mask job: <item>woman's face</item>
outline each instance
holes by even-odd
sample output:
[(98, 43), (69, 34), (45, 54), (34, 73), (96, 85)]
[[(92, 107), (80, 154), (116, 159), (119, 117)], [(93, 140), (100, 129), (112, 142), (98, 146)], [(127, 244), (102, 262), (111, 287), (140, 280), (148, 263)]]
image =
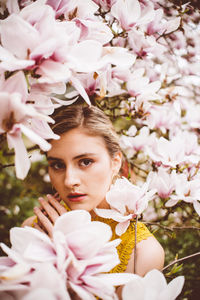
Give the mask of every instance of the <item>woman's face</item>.
[(86, 130), (80, 128), (76, 128), (62, 134), (59, 140), (55, 140), (51, 141), (52, 147), (47, 155), (49, 166), (49, 173), (52, 184), (62, 199), (72, 210), (77, 209), (83, 209), (89, 211), (97, 207), (105, 208), (109, 206), (105, 200), (106, 191), (108, 191), (112, 181), (113, 176), (117, 174), (121, 165), (121, 152), (117, 153), (114, 158), (111, 158), (108, 152), (102, 137), (88, 135)]

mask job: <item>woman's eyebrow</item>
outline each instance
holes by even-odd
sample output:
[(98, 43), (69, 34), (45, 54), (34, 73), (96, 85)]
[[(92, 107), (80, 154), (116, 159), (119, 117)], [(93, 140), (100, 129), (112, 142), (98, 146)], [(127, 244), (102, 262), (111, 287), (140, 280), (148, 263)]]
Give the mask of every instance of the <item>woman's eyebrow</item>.
[(77, 159), (89, 156), (95, 156), (95, 153), (85, 153), (78, 155), (73, 158), (74, 160)]
[(52, 160), (61, 161), (62, 159), (54, 157), (48, 156), (47, 157), (48, 162), (50, 160)]
[[(73, 156), (73, 160), (79, 159), (84, 157), (91, 156), (96, 156), (96, 154), (94, 153), (84, 153), (79, 155), (78, 155), (74, 157)], [(48, 160), (62, 161), (62, 159), (60, 158), (53, 157), (51, 156), (47, 156), (47, 160), (50, 161)]]

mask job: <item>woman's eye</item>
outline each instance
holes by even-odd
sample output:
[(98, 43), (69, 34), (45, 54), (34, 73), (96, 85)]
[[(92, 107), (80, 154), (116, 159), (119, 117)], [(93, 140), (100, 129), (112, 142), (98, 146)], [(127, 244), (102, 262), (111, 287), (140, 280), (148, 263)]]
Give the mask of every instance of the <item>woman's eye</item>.
[(65, 164), (61, 162), (54, 162), (50, 164), (50, 167), (55, 170), (60, 170), (65, 169)]
[(83, 159), (80, 161), (80, 165), (84, 167), (91, 165), (94, 161), (91, 159)]

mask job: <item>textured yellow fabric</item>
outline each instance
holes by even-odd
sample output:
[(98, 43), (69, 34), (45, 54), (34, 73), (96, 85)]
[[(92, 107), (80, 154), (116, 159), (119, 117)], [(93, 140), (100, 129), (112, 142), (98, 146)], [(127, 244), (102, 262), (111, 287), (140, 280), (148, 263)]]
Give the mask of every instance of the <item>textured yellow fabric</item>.
[[(109, 273), (118, 273), (125, 272), (129, 260), (135, 246), (135, 222), (131, 222), (126, 232), (119, 237), (115, 232), (115, 228), (117, 224), (118, 223), (111, 219), (106, 219), (99, 217), (95, 217), (94, 220), (97, 221), (101, 221), (109, 225), (112, 229), (113, 234), (112, 239), (120, 238), (121, 239), (121, 243), (117, 246), (118, 256), (119, 254), (120, 263), (112, 269)], [(148, 237), (153, 236), (144, 224), (138, 221), (137, 226), (137, 243), (148, 238)]]

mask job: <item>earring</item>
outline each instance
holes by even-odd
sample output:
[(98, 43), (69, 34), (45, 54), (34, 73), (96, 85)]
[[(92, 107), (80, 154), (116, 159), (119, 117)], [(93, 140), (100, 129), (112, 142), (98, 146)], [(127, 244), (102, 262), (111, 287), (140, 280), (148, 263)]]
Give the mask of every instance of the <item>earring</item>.
[(113, 184), (117, 181), (116, 180), (120, 178), (119, 174), (113, 174), (112, 180), (112, 184)]

